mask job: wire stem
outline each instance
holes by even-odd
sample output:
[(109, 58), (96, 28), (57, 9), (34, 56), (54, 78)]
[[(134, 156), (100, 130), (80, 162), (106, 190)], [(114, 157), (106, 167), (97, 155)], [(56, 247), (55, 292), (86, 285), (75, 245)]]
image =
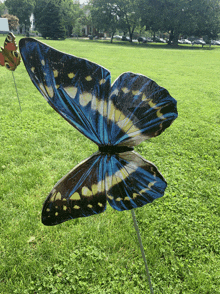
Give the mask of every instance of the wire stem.
[(141, 238), (137, 222), (134, 210), (133, 208), (131, 211), (133, 219), (134, 225), (137, 235), (141, 251), (143, 260), (144, 260), (145, 267), (147, 275), (147, 277), (150, 289), (151, 294), (154, 294), (151, 282), (151, 280), (148, 268), (145, 254)]
[(20, 110), (22, 112), (20, 101), (18, 93), (16, 84), (15, 79), (13, 71), (12, 74), (14, 81), (16, 91), (19, 104)]

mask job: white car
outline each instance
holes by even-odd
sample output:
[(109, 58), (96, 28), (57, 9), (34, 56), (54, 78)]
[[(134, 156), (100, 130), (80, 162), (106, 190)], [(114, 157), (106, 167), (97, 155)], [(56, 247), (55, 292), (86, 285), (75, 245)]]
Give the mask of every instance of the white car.
[(196, 39), (198, 40), (194, 40), (192, 43), (193, 46), (195, 44), (200, 45), (206, 45), (206, 42), (205, 41), (201, 39)]

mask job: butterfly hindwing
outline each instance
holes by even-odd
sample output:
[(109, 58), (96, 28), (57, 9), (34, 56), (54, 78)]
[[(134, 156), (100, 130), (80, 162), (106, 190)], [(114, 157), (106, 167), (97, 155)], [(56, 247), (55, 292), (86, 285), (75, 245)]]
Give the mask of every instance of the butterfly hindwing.
[(107, 139), (107, 127), (106, 123), (108, 94), (110, 89), (110, 72), (102, 67), (85, 59), (75, 57), (75, 56), (63, 53), (34, 39), (26, 38), (19, 42), (20, 51), (27, 70), (33, 83), (53, 108), (60, 114), (70, 123), (91, 140), (100, 146)]
[(106, 198), (114, 209), (121, 211), (139, 207), (151, 202), (156, 199), (163, 196), (167, 184), (165, 180), (154, 165), (144, 159), (136, 153), (130, 151), (118, 154), (109, 154), (97, 152), (89, 158), (78, 165), (73, 169), (56, 184), (47, 198), (44, 204), (42, 214), (42, 222), (46, 225), (55, 225), (74, 218), (84, 217), (103, 212), (106, 208)]
[(163, 196), (165, 190), (167, 185), (165, 180), (158, 170), (155, 165), (141, 157), (138, 153), (129, 151), (121, 153), (111, 156), (111, 164), (108, 165), (108, 175), (106, 178), (106, 183), (107, 199), (110, 205), (115, 209), (121, 211), (143, 206), (148, 203), (150, 203), (154, 200)]
[(104, 181), (103, 159), (101, 155), (96, 153), (75, 167), (55, 185), (45, 201), (42, 212), (42, 222), (46, 225), (55, 225), (74, 218), (84, 217), (103, 212), (106, 208), (106, 195)]
[(113, 145), (130, 146), (134, 146), (145, 140), (156, 136), (163, 132), (173, 121), (177, 117), (176, 100), (172, 98), (166, 89), (157, 85), (157, 83), (143, 75), (127, 72), (118, 77), (112, 86), (110, 95), (108, 111), (108, 117), (110, 121), (109, 126), (109, 133), (110, 140)]
[(14, 37), (13, 33), (9, 33), (6, 38), (4, 43), (4, 47), (1, 47), (2, 51), (0, 53), (0, 64), (8, 69), (12, 71), (14, 71), (20, 63), (21, 58), (19, 53), (18, 51), (18, 47), (15, 41), (15, 35)]

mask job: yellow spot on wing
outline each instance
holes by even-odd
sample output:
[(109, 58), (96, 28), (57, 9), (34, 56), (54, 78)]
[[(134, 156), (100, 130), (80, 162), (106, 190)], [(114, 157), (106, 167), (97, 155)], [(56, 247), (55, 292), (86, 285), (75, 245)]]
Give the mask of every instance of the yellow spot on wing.
[(53, 72), (55, 78), (59, 77), (58, 76), (58, 72), (59, 71), (55, 70)]
[(45, 60), (42, 59), (41, 62), (42, 65), (45, 66)]
[(103, 204), (99, 202), (98, 205), (101, 207), (103, 207)]
[(117, 201), (121, 201), (123, 199), (119, 197), (115, 200)]
[(67, 210), (67, 206), (64, 205), (63, 208), (64, 212), (65, 211)]
[(59, 191), (56, 196), (56, 200), (61, 200), (62, 198), (61, 193)]
[(156, 116), (161, 118), (159, 119), (165, 120), (166, 119), (163, 115), (163, 113), (159, 112), (162, 110), (160, 109), (159, 109), (156, 114), (158, 115)]
[(71, 73), (69, 73), (68, 76), (71, 80), (75, 75), (73, 72)]
[(124, 87), (123, 89), (122, 87), (122, 91), (126, 94), (129, 93), (130, 90), (128, 88)]
[(58, 216), (59, 213), (57, 212), (56, 211), (55, 216)]
[(86, 106), (92, 99), (92, 94), (87, 92), (82, 93), (79, 97), (79, 101), (82, 106)]
[(52, 86), (49, 86), (49, 87), (45, 85), (45, 87), (46, 91), (50, 98), (52, 98), (54, 96), (54, 92)]
[(133, 199), (134, 199), (140, 195), (136, 193), (133, 193), (132, 197), (133, 195)]
[(76, 96), (78, 89), (75, 87), (65, 87), (64, 89), (69, 96), (74, 99)]
[(34, 74), (35, 68), (35, 67), (31, 67), (31, 70)]
[(126, 200), (130, 201), (130, 198), (129, 197), (125, 197), (124, 200)]
[(113, 200), (113, 196), (112, 196), (108, 194), (107, 193), (107, 197), (111, 200)]
[(93, 184), (91, 188), (92, 190), (92, 194), (95, 195), (98, 193), (98, 188), (97, 184)]
[(115, 122), (118, 122), (122, 113), (120, 110), (116, 109), (115, 110), (114, 114), (115, 116)]
[(72, 208), (77, 209), (81, 208), (77, 205), (76, 205)]
[(160, 107), (156, 107), (155, 108), (156, 104), (155, 102), (154, 104), (151, 98), (148, 103), (150, 107), (157, 109), (160, 109)]
[(92, 77), (90, 76), (88, 76), (84, 78), (88, 81), (91, 81), (92, 79)]
[(134, 95), (140, 95), (142, 93), (138, 90), (135, 90), (137, 91), (133, 90), (132, 93)]
[(83, 187), (82, 190), (82, 195), (87, 197), (91, 197), (92, 195), (92, 191), (87, 188), (88, 187)]
[(88, 204), (87, 207), (91, 208), (94, 207), (90, 204)]
[(104, 84), (106, 81), (105, 79), (101, 79), (99, 82), (100, 85)]
[(79, 194), (80, 193), (76, 192), (70, 197), (70, 199), (75, 200), (80, 200), (81, 199)]
[(47, 208), (46, 211), (49, 212), (50, 210), (50, 208)]

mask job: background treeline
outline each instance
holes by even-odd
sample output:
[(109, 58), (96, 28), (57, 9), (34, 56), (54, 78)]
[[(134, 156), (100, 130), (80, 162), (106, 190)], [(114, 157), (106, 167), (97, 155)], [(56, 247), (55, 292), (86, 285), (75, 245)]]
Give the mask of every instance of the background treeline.
[(80, 34), (82, 26), (89, 25), (94, 27), (97, 32), (108, 32), (112, 38), (117, 31), (121, 31), (125, 34), (128, 32), (131, 42), (135, 32), (151, 31), (152, 35), (159, 31), (163, 33), (169, 33), (169, 42), (177, 43), (180, 35), (189, 36), (194, 35), (199, 37), (205, 36), (209, 39), (215, 39), (220, 31), (220, 0), (91, 0), (82, 8), (77, 1), (69, 0), (7, 0), (4, 2), (0, 2), (0, 14), (2, 14), (7, 7), (9, 14), (16, 16), (19, 20), (20, 25), (24, 27), (27, 32), (30, 26), (30, 15), (34, 13), (36, 30), (40, 32), (43, 37), (55, 39), (69, 37), (73, 33)]

